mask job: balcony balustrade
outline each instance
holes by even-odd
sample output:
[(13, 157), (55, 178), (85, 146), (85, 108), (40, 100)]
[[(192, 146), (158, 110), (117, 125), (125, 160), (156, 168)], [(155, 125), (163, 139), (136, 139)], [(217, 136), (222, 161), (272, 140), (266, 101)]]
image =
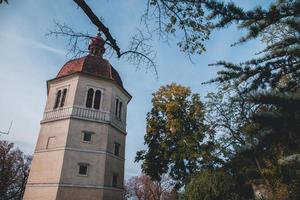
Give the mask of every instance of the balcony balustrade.
[(123, 130), (125, 130), (126, 126), (126, 124), (118, 119), (117, 120), (113, 114), (114, 113), (86, 108), (78, 107), (74, 106), (74, 107), (61, 108), (48, 111), (44, 112), (43, 121), (42, 119), (41, 123), (62, 119), (67, 118), (74, 118), (87, 120), (99, 122), (110, 123), (114, 125)]

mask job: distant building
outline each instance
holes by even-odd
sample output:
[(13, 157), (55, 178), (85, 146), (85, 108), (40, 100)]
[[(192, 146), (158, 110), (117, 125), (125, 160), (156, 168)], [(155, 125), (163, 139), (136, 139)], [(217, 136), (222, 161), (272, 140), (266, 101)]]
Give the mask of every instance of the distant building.
[(103, 39), (99, 36), (91, 39), (89, 47), (89, 55), (81, 58), (68, 61), (61, 69), (56, 78), (47, 81), (47, 89), (48, 97), (38, 139), (35, 150), (31, 169), (24, 196), (24, 200), (123, 200), (124, 163), (125, 149), (127, 105), (132, 96), (124, 89), (122, 81), (118, 73), (107, 60), (101, 58), (105, 50)]

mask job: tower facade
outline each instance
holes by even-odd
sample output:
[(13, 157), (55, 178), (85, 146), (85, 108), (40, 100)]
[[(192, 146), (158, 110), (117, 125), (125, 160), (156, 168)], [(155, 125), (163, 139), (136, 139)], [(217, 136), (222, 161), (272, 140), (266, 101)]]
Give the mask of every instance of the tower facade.
[(56, 78), (47, 81), (47, 91), (48, 95), (39, 135), (34, 154), (31, 168), (24, 196), (24, 200), (117, 200), (123, 198), (124, 162), (125, 154), (126, 120), (127, 105), (132, 96), (124, 89), (119, 73), (112, 67), (108, 61), (102, 58), (104, 51), (104, 40), (98, 36), (91, 40), (89, 47), (89, 55), (81, 58), (68, 61), (61, 69)]

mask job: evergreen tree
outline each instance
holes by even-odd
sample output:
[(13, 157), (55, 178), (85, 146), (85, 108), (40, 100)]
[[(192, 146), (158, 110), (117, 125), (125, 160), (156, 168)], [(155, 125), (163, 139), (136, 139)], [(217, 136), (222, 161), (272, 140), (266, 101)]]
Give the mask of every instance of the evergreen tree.
[[(299, 122), (300, 64), (300, 0), (281, 0), (275, 1), (267, 8), (257, 7), (248, 11), (241, 8), (234, 3), (227, 3), (215, 0), (149, 0), (149, 8), (154, 8), (151, 13), (148, 8), (146, 13), (159, 22), (157, 30), (161, 33), (172, 34), (180, 31), (184, 33), (183, 38), (178, 44), (181, 50), (189, 54), (202, 53), (205, 49), (203, 42), (208, 39), (211, 31), (217, 29), (222, 29), (234, 24), (241, 30), (248, 32), (236, 42), (233, 46), (242, 44), (252, 39), (259, 39), (265, 44), (265, 48), (251, 59), (238, 64), (225, 61), (218, 61), (215, 65), (223, 67), (218, 73), (217, 77), (207, 83), (217, 83), (226, 86), (230, 86), (238, 89), (237, 95), (240, 99), (230, 98), (225, 94), (225, 108), (215, 116), (214, 122), (228, 126), (225, 130), (225, 140), (221, 141), (228, 146), (231, 151), (227, 151), (228, 161), (223, 167), (235, 172), (244, 171), (241, 175), (246, 178), (262, 178), (271, 191), (274, 199), (289, 196), (290, 199), (298, 199), (291, 194), (300, 194), (299, 185), (295, 171), (292, 166), (299, 169), (299, 163), (298, 156), (300, 152), (299, 143), (299, 135), (300, 131)], [(249, 106), (245, 116), (241, 116), (244, 112), (238, 113), (241, 105)], [(285, 164), (294, 159), (295, 165)], [(215, 108), (221, 108), (215, 101)], [(213, 128), (217, 124), (211, 124)], [(255, 173), (250, 172), (253, 168)], [(225, 146), (219, 143), (220, 147)]]
[(237, 185), (238, 182), (235, 180), (236, 178), (230, 174), (224, 171), (220, 170), (204, 170), (196, 174), (191, 180), (187, 186), (185, 193), (185, 199), (190, 200), (198, 200), (202, 199), (209, 200), (246, 200), (252, 199), (253, 195), (250, 187), (250, 193), (248, 185), (248, 191), (244, 190), (242, 194), (238, 194), (236, 190), (238, 188), (239, 191), (241, 191), (241, 185)]

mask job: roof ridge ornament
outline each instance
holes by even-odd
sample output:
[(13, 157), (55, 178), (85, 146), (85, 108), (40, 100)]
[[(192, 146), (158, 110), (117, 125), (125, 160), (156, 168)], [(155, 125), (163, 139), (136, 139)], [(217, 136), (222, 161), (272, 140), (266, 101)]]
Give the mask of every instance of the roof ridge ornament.
[(105, 48), (104, 46), (105, 42), (103, 38), (101, 37), (101, 33), (99, 32), (96, 37), (91, 37), (90, 43), (88, 47), (89, 51), (89, 55), (100, 57), (102, 58), (104, 53), (105, 53)]

